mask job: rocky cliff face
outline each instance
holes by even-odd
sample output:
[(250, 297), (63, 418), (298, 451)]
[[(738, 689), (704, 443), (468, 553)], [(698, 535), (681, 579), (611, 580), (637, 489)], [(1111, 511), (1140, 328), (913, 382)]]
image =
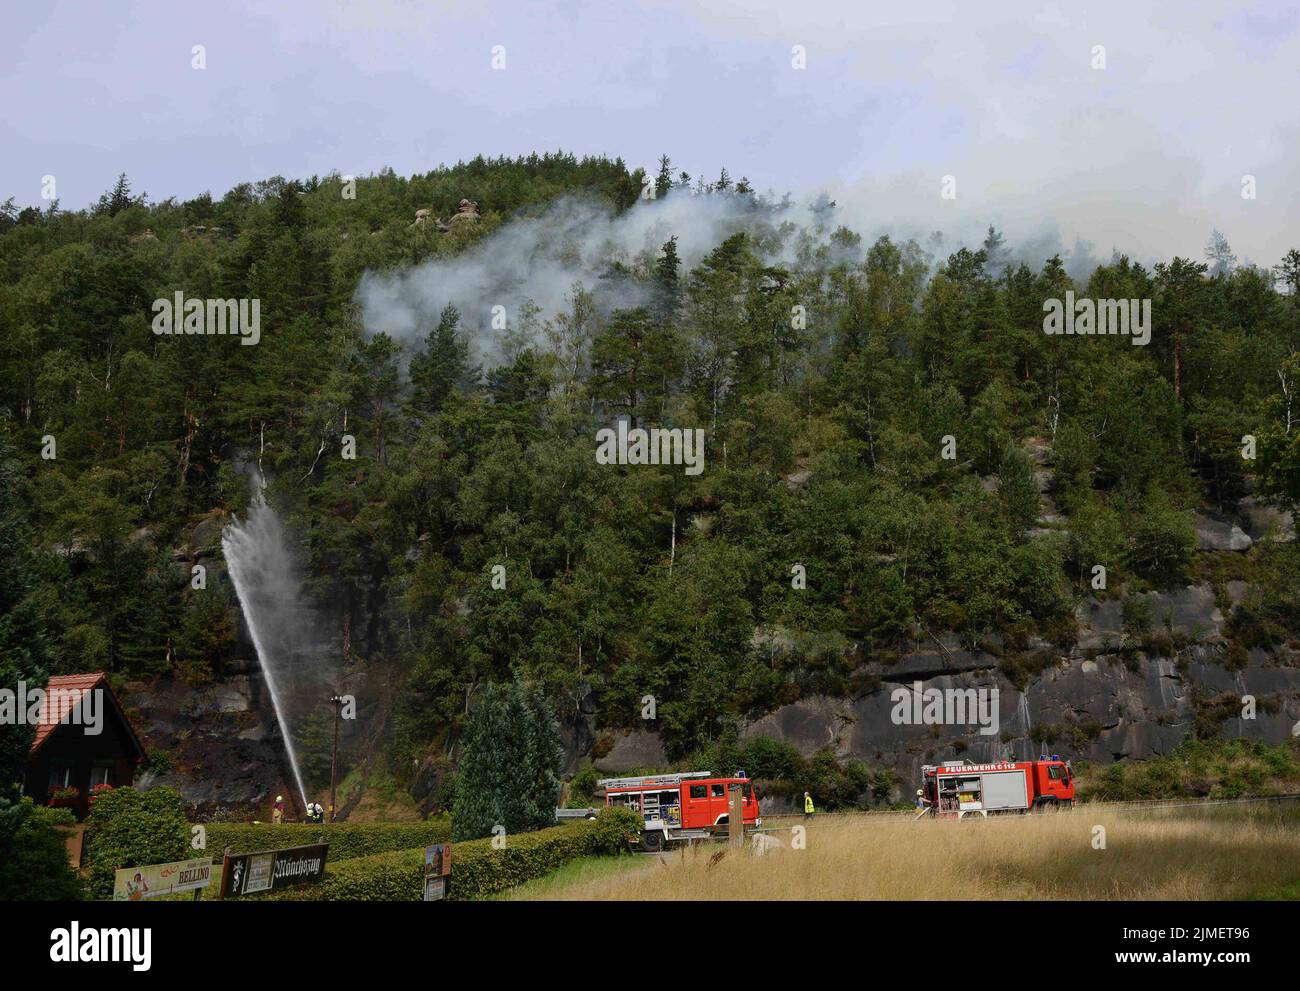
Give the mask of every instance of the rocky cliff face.
[[(1031, 758), (1045, 752), (1104, 763), (1165, 753), (1177, 746), (1197, 724), (1224, 737), (1278, 741), (1286, 739), (1300, 723), (1300, 652), (1283, 647), (1271, 652), (1256, 649), (1230, 659), (1223, 633), (1224, 615), (1209, 584), (1168, 593), (1145, 595), (1155, 634), (1140, 647), (1124, 629), (1121, 600), (1089, 601), (1076, 609), (1078, 642), (1068, 650), (1032, 644), (1037, 673), (1025, 679), (1022, 668), (991, 652), (966, 650), (953, 638), (902, 654), (894, 664), (869, 667), (880, 687), (857, 698), (812, 697), (787, 705), (747, 725), (743, 736), (764, 735), (790, 742), (806, 756), (829, 746), (839, 755), (894, 769), (904, 783), (918, 780), (921, 764), (964, 758), (976, 761)], [(617, 736), (613, 748), (596, 762), (601, 771), (615, 772), (662, 763), (662, 749), (653, 733), (638, 732)], [(959, 690), (970, 701), (970, 690), (987, 692), (985, 720), (976, 706), (966, 709), (963, 721), (925, 719), (924, 702), (935, 691)], [(1233, 581), (1227, 588), (1234, 602), (1244, 594), (1245, 585)], [(1253, 698), (1254, 718), (1242, 715)], [(921, 694), (920, 719), (912, 696)]]
[(243, 671), (207, 685), (193, 686), (174, 679), (129, 685), (122, 701), (147, 746), (164, 751), (166, 768), (160, 772), (145, 768), (136, 779), (137, 786), (165, 785), (175, 789), (204, 816), (225, 811), (241, 816), (267, 812), (277, 794), (283, 794), (292, 807), (298, 800), (285, 767), (284, 749), (262, 678), (254, 661)]
[[(881, 689), (857, 700), (810, 699), (783, 708), (749, 726), (749, 734), (766, 733), (790, 741), (806, 753), (827, 744), (842, 754), (893, 767), (905, 781), (916, 781), (921, 764), (965, 756), (978, 762), (1006, 757), (1029, 758), (1046, 751), (1100, 762), (1165, 753), (1179, 744), (1199, 719), (1218, 726), (1222, 736), (1278, 741), (1286, 738), (1300, 718), (1300, 653), (1251, 651), (1240, 669), (1229, 670), (1222, 633), (1223, 618), (1209, 586), (1193, 586), (1171, 595), (1151, 595), (1152, 615), (1166, 618), (1165, 634), (1171, 643), (1189, 642), (1163, 656), (1132, 649), (1124, 632), (1119, 601), (1090, 602), (1078, 608), (1079, 641), (1071, 650), (1051, 655), (1040, 674), (1019, 691), (1001, 671), (996, 656), (954, 649), (906, 654), (897, 666), (881, 671)], [(997, 689), (997, 733), (984, 733), (979, 725), (899, 725), (891, 696), (899, 687), (914, 689), (918, 684), (923, 692), (929, 689)], [(1241, 718), (1249, 695), (1255, 699), (1255, 718)]]

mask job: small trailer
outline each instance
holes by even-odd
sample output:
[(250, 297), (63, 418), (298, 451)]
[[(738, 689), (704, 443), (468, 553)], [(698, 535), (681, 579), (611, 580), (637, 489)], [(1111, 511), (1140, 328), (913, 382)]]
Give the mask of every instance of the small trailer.
[(1074, 782), (1069, 762), (1056, 757), (1043, 756), (1039, 760), (1016, 762), (1007, 761), (979, 764), (963, 761), (947, 761), (940, 765), (922, 766), (923, 782), (921, 797), (924, 811), (942, 818), (963, 818), (968, 816), (1052, 811), (1072, 806), (1075, 796)]
[(597, 783), (605, 790), (606, 806), (622, 805), (637, 809), (645, 821), (640, 846), (645, 852), (659, 852), (667, 845), (726, 836), (729, 824), (729, 801), (733, 789), (742, 789), (742, 828), (749, 829), (761, 826), (759, 802), (751, 781), (743, 776), (715, 777), (709, 771), (603, 779)]

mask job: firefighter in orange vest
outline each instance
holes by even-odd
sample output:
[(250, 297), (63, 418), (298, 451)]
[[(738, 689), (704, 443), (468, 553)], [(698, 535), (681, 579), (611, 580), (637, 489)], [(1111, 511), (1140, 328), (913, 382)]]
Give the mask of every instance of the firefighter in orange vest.
[(810, 818), (815, 814), (815, 809), (813, 801), (809, 792), (805, 791), (804, 796), (804, 813), (806, 819)]

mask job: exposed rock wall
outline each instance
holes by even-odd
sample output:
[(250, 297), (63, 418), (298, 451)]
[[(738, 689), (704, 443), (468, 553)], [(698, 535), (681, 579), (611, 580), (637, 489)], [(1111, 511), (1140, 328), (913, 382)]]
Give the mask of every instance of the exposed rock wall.
[(254, 662), (249, 670), (206, 685), (194, 686), (175, 679), (129, 685), (122, 701), (147, 747), (164, 750), (169, 768), (161, 775), (146, 769), (137, 778), (137, 786), (165, 785), (174, 788), (203, 816), (224, 810), (242, 816), (263, 812), (267, 814), (276, 794), (283, 794), (292, 809), (298, 798), (284, 767), (284, 751), (264, 684)]
[[(745, 735), (768, 735), (790, 742), (806, 755), (827, 745), (839, 754), (894, 768), (905, 782), (916, 781), (922, 764), (963, 757), (977, 761), (1033, 757), (1045, 751), (1105, 763), (1128, 757), (1141, 758), (1170, 751), (1187, 736), (1199, 716), (1206, 725), (1217, 725), (1222, 736), (1280, 742), (1300, 723), (1300, 653), (1283, 647), (1274, 652), (1251, 650), (1240, 668), (1229, 668), (1222, 631), (1224, 619), (1210, 586), (1192, 586), (1175, 593), (1147, 595), (1154, 632), (1172, 646), (1167, 657), (1135, 648), (1123, 628), (1120, 601), (1088, 602), (1077, 609), (1079, 640), (1071, 650), (1059, 650), (1021, 693), (1000, 670), (998, 656), (958, 649), (924, 649), (902, 655), (897, 664), (880, 671), (881, 688), (858, 699), (807, 698), (786, 706), (748, 725)], [(895, 707), (891, 692), (918, 684), (925, 689), (998, 689), (997, 734), (981, 734), (979, 725), (900, 725), (891, 717)], [(1241, 718), (1246, 695), (1256, 699), (1255, 719)]]

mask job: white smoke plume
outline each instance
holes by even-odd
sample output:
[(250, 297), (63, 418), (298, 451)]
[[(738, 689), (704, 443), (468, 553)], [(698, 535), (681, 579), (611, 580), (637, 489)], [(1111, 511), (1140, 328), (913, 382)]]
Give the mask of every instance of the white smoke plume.
[[(657, 200), (641, 200), (622, 214), (596, 198), (573, 195), (560, 198), (539, 214), (515, 217), (466, 252), (392, 272), (366, 272), (355, 291), (367, 333), (386, 333), (411, 348), (419, 347), (446, 305), (453, 304), (461, 313), (461, 331), (475, 346), (477, 360), (491, 366), (508, 360), (507, 338), (519, 334), (525, 308), (533, 305), (538, 326), (571, 307), (575, 286), (592, 293), (599, 311), (645, 304), (649, 299), (645, 281), (667, 241), (676, 236), (682, 276), (725, 239), (741, 229), (753, 235), (755, 248), (769, 263), (793, 266), (806, 247), (827, 243), (832, 232), (842, 224), (863, 237), (859, 250), (835, 245), (836, 259), (858, 260), (873, 241), (886, 233), (899, 243), (914, 240), (936, 266), (961, 247), (980, 248), (990, 221), (967, 215), (943, 229), (921, 223), (875, 222), (859, 201), (836, 204), (823, 194), (811, 202), (778, 201), (772, 193), (757, 198), (732, 194), (697, 195), (677, 187)], [(1050, 219), (1020, 226), (1021, 240), (1008, 231), (1000, 258), (989, 273), (1000, 277), (1003, 266), (1024, 263), (1037, 272), (1048, 258), (1059, 253), (1071, 277), (1082, 282), (1111, 256), (1109, 247), (1099, 251), (1080, 238), (1068, 249)], [(493, 328), (494, 307), (503, 307), (509, 329)], [(625, 267), (634, 278), (619, 278), (618, 265)], [(544, 339), (526, 342), (544, 347)]]
[[(503, 306), (511, 328), (516, 329), (526, 304), (537, 306), (542, 321), (568, 308), (575, 285), (593, 294), (599, 309), (635, 306), (649, 301), (645, 288), (636, 280), (611, 276), (611, 267), (619, 263), (642, 277), (650, 272), (668, 239), (676, 236), (682, 276), (726, 238), (743, 229), (758, 235), (760, 250), (775, 260), (791, 260), (798, 236), (814, 227), (815, 215), (806, 206), (757, 204), (748, 197), (732, 195), (694, 195), (681, 189), (655, 200), (642, 200), (621, 215), (603, 201), (570, 195), (556, 200), (540, 215), (514, 218), (465, 253), (393, 272), (364, 274), (356, 293), (368, 334), (382, 332), (417, 347), (449, 302), (461, 310), (461, 329), (474, 336), (482, 358), (499, 359), (503, 334), (492, 329), (493, 307)], [(773, 224), (778, 218), (791, 222), (779, 231)]]

